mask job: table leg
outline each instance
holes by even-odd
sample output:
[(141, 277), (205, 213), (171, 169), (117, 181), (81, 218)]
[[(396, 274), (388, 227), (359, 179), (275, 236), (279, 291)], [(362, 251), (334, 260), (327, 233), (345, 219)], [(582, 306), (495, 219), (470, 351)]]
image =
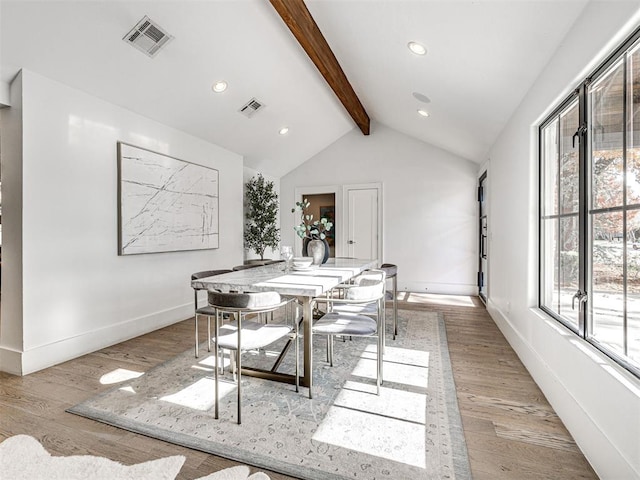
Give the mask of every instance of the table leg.
[(312, 325), (313, 319), (311, 305), (311, 297), (302, 297), (303, 331), (304, 349), (303, 347), (304, 355), (304, 372), (301, 384), (302, 386), (309, 387), (312, 373), (312, 362), (311, 358), (312, 352)]

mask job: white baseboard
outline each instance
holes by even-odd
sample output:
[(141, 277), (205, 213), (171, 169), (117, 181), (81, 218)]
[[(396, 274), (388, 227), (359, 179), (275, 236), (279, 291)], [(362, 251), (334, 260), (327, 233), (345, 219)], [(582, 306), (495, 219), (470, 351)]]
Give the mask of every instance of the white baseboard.
[[(14, 352), (4, 349), (0, 349), (0, 360), (2, 360), (2, 370), (19, 375), (26, 375), (127, 340), (173, 324), (193, 316), (193, 302), (163, 311), (153, 313), (145, 316), (127, 320), (56, 342), (36, 347), (23, 352)], [(16, 354), (20, 357), (17, 361)]]
[[(512, 325), (507, 316), (489, 299), (486, 308), (496, 324), (527, 369), (571, 434), (579, 447), (600, 478), (611, 480), (640, 480), (640, 474), (633, 465), (610, 440), (605, 432), (599, 427), (570, 390), (549, 364), (535, 351), (521, 334)], [(583, 354), (576, 352), (575, 367), (576, 375), (580, 375)], [(532, 313), (535, 321), (550, 321), (538, 317)], [(551, 331), (557, 330), (556, 326), (550, 326)], [(596, 385), (593, 393), (598, 394)], [(611, 398), (611, 404), (615, 403), (615, 399)], [(573, 348), (567, 344), (568, 349)]]
[(13, 349), (8, 348), (4, 347), (0, 347), (0, 371), (8, 373), (15, 375), (22, 375), (22, 364), (21, 360), (22, 356), (22, 353)]
[(399, 275), (398, 277), (398, 291), (406, 291), (418, 293), (431, 293), (438, 294), (461, 295), (478, 295), (478, 287), (470, 284), (459, 284), (437, 283), (413, 282), (402, 282)]

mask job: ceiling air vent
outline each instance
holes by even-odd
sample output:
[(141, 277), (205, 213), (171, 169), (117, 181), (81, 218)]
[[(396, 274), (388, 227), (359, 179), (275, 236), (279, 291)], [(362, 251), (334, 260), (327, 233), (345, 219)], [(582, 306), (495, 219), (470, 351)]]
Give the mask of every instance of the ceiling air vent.
[(248, 118), (251, 118), (257, 112), (266, 106), (255, 98), (252, 98), (251, 100), (241, 107), (238, 111), (242, 114)]
[(171, 41), (174, 37), (169, 34), (157, 24), (152, 21), (148, 16), (144, 16), (131, 31), (126, 34), (122, 39), (152, 58), (158, 53), (161, 48)]

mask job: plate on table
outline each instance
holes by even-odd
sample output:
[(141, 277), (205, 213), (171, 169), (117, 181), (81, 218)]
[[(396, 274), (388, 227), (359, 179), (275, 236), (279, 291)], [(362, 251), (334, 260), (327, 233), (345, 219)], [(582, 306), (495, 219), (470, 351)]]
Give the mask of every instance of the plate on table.
[(302, 267), (298, 267), (294, 266), (293, 265), (292, 270), (297, 271), (311, 271), (316, 269), (318, 267), (315, 265), (309, 265), (311, 266)]

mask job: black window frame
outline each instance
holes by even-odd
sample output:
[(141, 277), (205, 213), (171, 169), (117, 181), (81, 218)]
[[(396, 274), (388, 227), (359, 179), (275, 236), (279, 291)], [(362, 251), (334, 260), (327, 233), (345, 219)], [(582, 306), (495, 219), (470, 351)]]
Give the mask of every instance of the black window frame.
[[(578, 328), (543, 304), (544, 279), (543, 256), (544, 241), (543, 214), (543, 194), (545, 185), (543, 183), (543, 130), (558, 119), (577, 99), (578, 103), (579, 128), (577, 132), (579, 143), (579, 247), (579, 280), (578, 291), (586, 295), (587, 287), (590, 281), (587, 260), (591, 254), (589, 250), (591, 235), (589, 231), (589, 195), (588, 191), (591, 186), (591, 170), (589, 114), (589, 85), (606, 74), (613, 65), (620, 60), (634, 47), (640, 45), (640, 26), (628, 37), (567, 96), (552, 111), (538, 126), (538, 307), (568, 330), (593, 346), (608, 357), (640, 379), (640, 367), (629, 362), (626, 358), (607, 348), (590, 336), (588, 308), (580, 308)], [(625, 128), (623, 128), (623, 161), (626, 167), (627, 144), (626, 139), (627, 132), (626, 99), (628, 84), (625, 73), (625, 79), (623, 83)], [(625, 264), (625, 284), (624, 288), (625, 308), (625, 336), (627, 327), (626, 302), (627, 294), (626, 261)], [(625, 205), (622, 212), (628, 211)], [(626, 227), (626, 214), (624, 222)]]

